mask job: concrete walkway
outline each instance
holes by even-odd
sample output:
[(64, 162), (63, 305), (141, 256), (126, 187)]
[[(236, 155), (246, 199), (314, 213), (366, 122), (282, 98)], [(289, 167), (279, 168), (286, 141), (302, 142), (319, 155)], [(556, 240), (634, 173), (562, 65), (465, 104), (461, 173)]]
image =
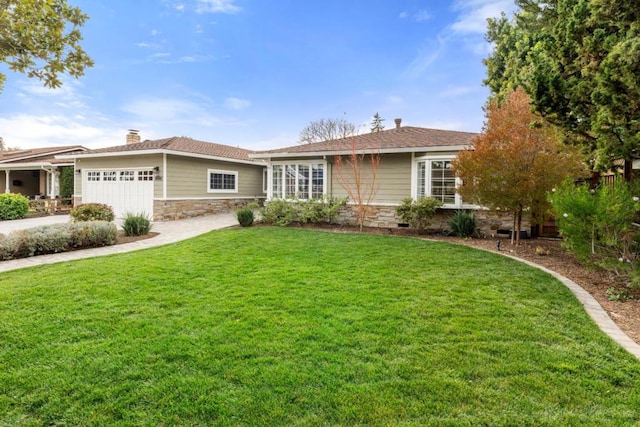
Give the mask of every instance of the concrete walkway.
[[(157, 222), (153, 224), (152, 231), (160, 233), (159, 236), (130, 243), (68, 252), (6, 261), (0, 262), (0, 273), (26, 267), (37, 266), (119, 253), (128, 252), (185, 240), (205, 233), (212, 230), (233, 226), (238, 224), (235, 214), (229, 213), (173, 221)], [(0, 232), (7, 234), (7, 230), (11, 231), (41, 225), (69, 221), (69, 216), (53, 216), (47, 217), (12, 221), (0, 222)]]
[[(212, 230), (233, 226), (238, 224), (235, 214), (231, 213), (179, 220), (154, 223), (152, 231), (159, 232), (159, 236), (131, 243), (34, 257), (0, 262), (0, 272), (41, 265), (127, 252), (176, 242), (200, 235)], [(551, 274), (569, 288), (582, 304), (585, 310), (600, 328), (604, 332), (630, 353), (640, 360), (640, 345), (634, 341), (617, 326), (598, 302), (587, 292), (577, 284), (569, 279), (553, 271), (532, 262), (524, 260), (505, 254), (500, 254), (509, 257)], [(69, 216), (52, 216), (32, 219), (0, 222), (0, 233), (6, 234), (11, 231), (35, 226), (69, 221)]]

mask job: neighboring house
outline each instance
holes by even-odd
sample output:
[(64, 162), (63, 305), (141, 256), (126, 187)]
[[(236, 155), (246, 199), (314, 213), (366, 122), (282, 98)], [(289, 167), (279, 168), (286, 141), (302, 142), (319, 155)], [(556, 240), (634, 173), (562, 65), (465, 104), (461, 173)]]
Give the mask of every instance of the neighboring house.
[(169, 220), (229, 211), (252, 200), (265, 198), (263, 177), (265, 168), (264, 162), (249, 158), (250, 150), (181, 137), (141, 141), (137, 131), (129, 131), (126, 145), (93, 150), (62, 157), (74, 161), (75, 175), (74, 205), (92, 202), (104, 203), (113, 207), (117, 218), (122, 218), (126, 213), (147, 214), (155, 220)]
[(78, 153), (88, 150), (81, 146), (76, 145), (72, 146), (63, 146), (23, 150), (0, 151), (0, 191), (7, 193), (19, 193), (31, 198), (38, 198), (43, 197), (54, 198), (59, 196), (60, 186), (60, 169), (65, 166), (73, 167), (73, 160), (56, 158), (57, 155)]
[[(443, 202), (438, 226), (443, 227), (449, 212), (458, 209), (480, 209), (464, 202), (455, 190), (460, 183), (451, 170), (451, 162), (460, 150), (467, 148), (477, 134), (416, 127), (401, 126), (401, 119), (395, 119), (396, 127), (392, 129), (329, 141), (294, 146), (249, 154), (251, 158), (267, 161), (267, 199), (305, 199), (325, 196), (332, 197), (346, 197), (347, 193), (339, 181), (336, 168), (336, 156), (346, 158), (354, 152), (381, 155), (377, 173), (377, 192), (371, 204), (372, 207), (364, 225), (380, 227), (397, 227), (400, 221), (395, 212), (396, 207), (407, 197), (417, 199), (427, 196), (435, 197)], [(477, 217), (483, 230), (487, 232), (509, 226), (510, 218), (501, 218), (483, 209)], [(356, 218), (353, 209), (349, 209), (343, 220), (354, 224)], [(363, 164), (365, 176), (372, 167), (366, 158)]]

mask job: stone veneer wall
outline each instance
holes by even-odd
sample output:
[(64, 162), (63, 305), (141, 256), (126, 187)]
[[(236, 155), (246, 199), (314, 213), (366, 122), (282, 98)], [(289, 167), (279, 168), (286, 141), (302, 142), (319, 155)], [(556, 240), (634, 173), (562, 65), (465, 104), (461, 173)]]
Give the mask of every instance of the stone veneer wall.
[(174, 220), (200, 216), (232, 212), (239, 207), (251, 202), (253, 200), (243, 199), (197, 199), (195, 200), (154, 200), (154, 213), (153, 217), (154, 221), (159, 221)]
[[(513, 220), (512, 215), (490, 210), (474, 210), (477, 225), (481, 234), (485, 236), (492, 237), (496, 235), (498, 230), (511, 230)], [(401, 221), (395, 213), (396, 206), (371, 206), (370, 211), (365, 220), (364, 226), (370, 227), (391, 228), (397, 228)], [(449, 209), (439, 209), (430, 226), (429, 229), (435, 232), (442, 231), (448, 229), (447, 219), (455, 213), (455, 210)], [(354, 206), (348, 205), (339, 212), (338, 222), (351, 225), (357, 225), (357, 219)], [(522, 225), (522, 230), (529, 230), (530, 224), (527, 218), (523, 218)]]

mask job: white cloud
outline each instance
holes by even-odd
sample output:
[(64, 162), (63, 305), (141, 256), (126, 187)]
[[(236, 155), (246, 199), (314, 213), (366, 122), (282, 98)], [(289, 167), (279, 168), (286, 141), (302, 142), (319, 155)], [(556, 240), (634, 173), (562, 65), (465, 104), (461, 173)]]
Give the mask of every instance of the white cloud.
[(62, 81), (63, 85), (58, 88), (47, 88), (39, 80), (23, 80), (18, 82), (17, 85), (20, 91), (17, 96), (24, 104), (39, 103), (43, 102), (37, 98), (55, 98), (53, 104), (61, 108), (67, 108), (82, 109), (87, 107), (84, 101), (85, 97), (80, 94), (77, 89), (83, 86), (78, 80), (66, 77), (63, 77)]
[(429, 20), (431, 18), (431, 14), (427, 11), (426, 10), (422, 10), (413, 15), (413, 19), (417, 22), (421, 22)]
[(185, 5), (182, 3), (175, 3), (174, 5), (173, 3), (173, 8), (178, 11), (181, 12), (185, 10)]
[(446, 39), (438, 36), (435, 41), (431, 41), (428, 46), (421, 49), (416, 57), (408, 67), (403, 74), (405, 78), (414, 79), (421, 77), (433, 63), (441, 57), (446, 48)]
[(179, 129), (186, 129), (185, 125), (203, 127), (225, 126), (230, 125), (236, 126), (244, 123), (234, 118), (216, 114), (213, 103), (206, 99), (195, 96), (196, 99), (178, 98), (143, 98), (132, 101), (122, 107), (123, 111), (134, 116), (134, 121), (143, 123), (149, 129), (168, 129), (180, 124)]
[(416, 22), (423, 22), (428, 20), (431, 19), (432, 15), (426, 10), (420, 10), (420, 11), (413, 13), (409, 14), (411, 13), (404, 11), (399, 14), (399, 18), (402, 19), (406, 19), (410, 18), (412, 20)]
[[(117, 145), (124, 142), (124, 132), (116, 129), (93, 126), (89, 124), (80, 123), (85, 120), (83, 116), (47, 115), (40, 116), (27, 114), (20, 114), (0, 119), (0, 127), (3, 131), (4, 142), (9, 146), (24, 149), (53, 146), (68, 145), (81, 145), (96, 148), (100, 146)], [(117, 140), (114, 136), (121, 131), (121, 138)], [(23, 132), (26, 128), (29, 132)]]
[(161, 46), (157, 44), (153, 43), (141, 42), (140, 43), (136, 43), (135, 46), (144, 49), (159, 49)]
[(191, 63), (213, 61), (211, 60), (219, 59), (214, 57), (205, 55), (187, 55), (176, 58), (174, 58), (172, 54), (168, 52), (160, 52), (147, 56), (145, 59), (132, 61), (129, 63), (138, 64), (143, 63), (172, 64), (176, 64)]
[(225, 107), (236, 111), (242, 110), (251, 106), (251, 102), (247, 100), (237, 98), (233, 97), (228, 97), (230, 98), (225, 99), (224, 104)]
[(462, 34), (484, 34), (487, 29), (487, 19), (492, 18), (499, 17), (501, 12), (510, 13), (515, 10), (515, 3), (511, 0), (458, 0), (454, 5), (453, 9), (461, 12), (458, 18), (450, 27), (454, 32)]
[(240, 7), (234, 4), (234, 0), (197, 0), (196, 12), (201, 14), (208, 13), (224, 13), (231, 14), (238, 13), (241, 9)]

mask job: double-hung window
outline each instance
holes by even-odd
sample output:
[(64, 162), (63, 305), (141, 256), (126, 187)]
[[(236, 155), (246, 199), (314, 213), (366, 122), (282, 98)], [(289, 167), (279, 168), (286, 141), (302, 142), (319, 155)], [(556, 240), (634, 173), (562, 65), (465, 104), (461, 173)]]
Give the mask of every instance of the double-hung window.
[(452, 158), (426, 158), (416, 160), (416, 199), (430, 196), (440, 200), (444, 206), (461, 206), (461, 198), (456, 194), (457, 180), (452, 169)]
[(323, 197), (326, 191), (325, 180), (325, 163), (304, 162), (286, 163), (273, 164), (271, 170), (271, 198), (280, 199), (292, 199), (296, 198), (305, 200)]
[(238, 193), (238, 171), (213, 170), (209, 169), (208, 172), (208, 186), (207, 191), (210, 193)]

